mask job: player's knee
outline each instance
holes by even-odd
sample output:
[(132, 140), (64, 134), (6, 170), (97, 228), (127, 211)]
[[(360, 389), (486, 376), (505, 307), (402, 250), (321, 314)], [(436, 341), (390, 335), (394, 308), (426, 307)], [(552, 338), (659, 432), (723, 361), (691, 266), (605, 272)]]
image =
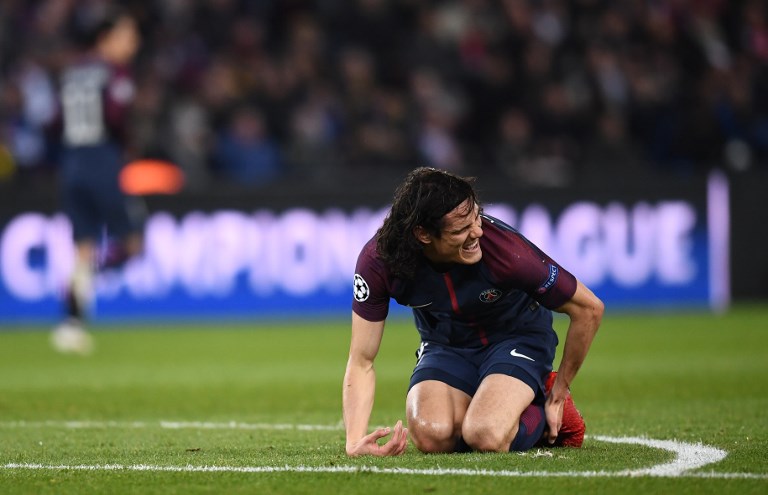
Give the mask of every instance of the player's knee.
[(462, 436), (467, 445), (476, 451), (485, 452), (505, 452), (509, 450), (510, 440), (516, 433), (516, 429), (512, 432), (503, 431), (496, 425), (490, 423), (473, 421), (469, 422), (465, 421), (462, 430)]
[(440, 453), (453, 452), (455, 448), (458, 436), (453, 425), (447, 422), (440, 422), (424, 420), (417, 418), (409, 421), (408, 430), (412, 441), (416, 448), (424, 453)]

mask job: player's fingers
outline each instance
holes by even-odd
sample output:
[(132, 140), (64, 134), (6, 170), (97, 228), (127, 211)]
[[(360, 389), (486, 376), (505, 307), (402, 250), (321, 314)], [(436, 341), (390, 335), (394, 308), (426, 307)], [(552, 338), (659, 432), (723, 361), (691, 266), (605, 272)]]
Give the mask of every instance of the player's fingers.
[(374, 442), (390, 434), (392, 430), (390, 427), (384, 427), (382, 428), (378, 428), (368, 435), (367, 434), (368, 439)]
[(399, 420), (392, 431), (392, 436), (386, 444), (379, 447), (379, 455), (386, 456), (396, 456), (402, 454), (407, 447), (407, 429), (402, 426), (402, 421)]
[(396, 439), (394, 436), (387, 445), (387, 451), (386, 455), (392, 456), (396, 456), (400, 455), (406, 450), (407, 444), (406, 437), (399, 435)]
[(401, 420), (398, 420), (394, 428), (395, 433), (396, 435), (400, 435), (401, 434), (403, 429), (403, 425)]
[(401, 454), (407, 449), (408, 443), (407, 432), (408, 432), (407, 428), (403, 428), (403, 432), (401, 446), (396, 455), (400, 455)]
[(555, 440), (556, 442), (557, 435), (561, 427), (561, 417), (557, 410), (552, 414), (547, 414), (547, 440), (549, 444), (554, 444)]
[(559, 431), (562, 425), (562, 404), (556, 404), (549, 399), (545, 405), (545, 412), (547, 424), (547, 440), (549, 444), (553, 444), (556, 440)]
[(557, 437), (557, 433), (559, 428), (556, 422), (548, 421), (547, 440), (549, 444), (554, 444), (555, 441)]
[(402, 426), (402, 421), (398, 421), (395, 426), (393, 436), (393, 440), (399, 446), (403, 444), (406, 438), (406, 429)]
[(386, 444), (382, 446), (382, 453), (385, 455), (397, 455), (397, 451), (399, 450), (402, 443), (402, 437), (403, 431), (402, 422), (398, 421), (395, 426), (394, 429), (390, 430), (392, 432), (392, 436)]
[(391, 456), (398, 456), (402, 454), (405, 450), (407, 444), (403, 443), (404, 444), (398, 444), (396, 449), (391, 453)]

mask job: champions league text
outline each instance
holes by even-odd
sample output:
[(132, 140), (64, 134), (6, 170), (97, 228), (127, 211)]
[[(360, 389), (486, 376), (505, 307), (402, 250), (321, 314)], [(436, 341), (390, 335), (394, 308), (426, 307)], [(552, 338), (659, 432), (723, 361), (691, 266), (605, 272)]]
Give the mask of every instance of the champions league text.
[[(362, 245), (374, 234), (388, 210), (363, 208), (348, 212), (336, 209), (318, 211), (294, 207), (278, 213), (266, 210), (251, 212), (224, 210), (207, 213), (191, 211), (177, 218), (162, 211), (150, 215), (145, 227), (146, 251), (119, 271), (100, 274), (97, 279), (98, 315), (111, 316), (140, 313), (142, 304), (149, 313), (189, 314), (224, 311), (248, 314), (293, 308), (300, 314), (303, 308), (348, 312), (356, 257)], [(518, 210), (507, 204), (486, 204), (486, 212), (512, 225), (608, 301), (629, 306), (652, 306), (670, 304), (712, 305), (711, 294), (723, 292), (713, 274), (712, 246), (724, 241), (714, 237), (705, 211), (685, 199), (654, 202), (619, 203), (572, 202), (556, 214), (539, 204), (530, 204)], [(28, 212), (12, 217), (0, 232), (0, 301), (0, 319), (23, 317), (26, 310), (38, 316), (53, 307), (72, 267), (72, 246), (69, 222), (62, 216)]]

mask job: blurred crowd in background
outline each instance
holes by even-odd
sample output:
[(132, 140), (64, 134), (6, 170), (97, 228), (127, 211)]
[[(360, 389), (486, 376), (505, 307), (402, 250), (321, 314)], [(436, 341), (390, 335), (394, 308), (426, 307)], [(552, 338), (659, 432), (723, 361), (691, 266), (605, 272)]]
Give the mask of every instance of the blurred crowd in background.
[(717, 167), (740, 173), (768, 169), (768, 3), (763, 0), (322, 0), (154, 0), (111, 2), (103, 0), (3, 0), (0, 4), (0, 180), (13, 184), (56, 178), (56, 141), (45, 131), (56, 105), (55, 79), (64, 64), (76, 55), (70, 27), (107, 3), (122, 4), (138, 17), (143, 41), (133, 69), (137, 93), (130, 124), (129, 157), (155, 157), (175, 162), (186, 172), (188, 190), (203, 190), (217, 183), (253, 188), (290, 180), (308, 181), (322, 188), (347, 173), (392, 173), (398, 176), (417, 165), (430, 165), (469, 175), (491, 175), (519, 185), (563, 187), (585, 182), (608, 182), (651, 174), (695, 175)]

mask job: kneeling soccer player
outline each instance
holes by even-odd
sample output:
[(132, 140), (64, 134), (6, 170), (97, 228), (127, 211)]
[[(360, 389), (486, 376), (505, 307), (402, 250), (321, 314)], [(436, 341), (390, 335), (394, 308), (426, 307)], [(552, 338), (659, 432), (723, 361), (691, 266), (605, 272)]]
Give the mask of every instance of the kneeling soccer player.
[[(431, 168), (418, 168), (411, 172), (396, 190), (392, 208), (379, 231), (362, 249), (356, 265), (350, 351), (343, 386), (343, 411), (346, 430), (347, 455), (400, 455), (406, 448), (409, 434), (416, 447), (424, 453), (468, 451), (524, 451), (536, 445), (581, 446), (586, 427), (570, 396), (569, 387), (584, 360), (603, 316), (604, 304), (582, 283), (513, 228), (483, 213), (471, 180)], [(390, 299), (412, 308), (421, 342), (406, 401), (407, 429), (399, 420), (395, 426), (368, 431), (375, 390), (374, 363), (383, 335)], [(558, 373), (551, 371), (558, 339), (552, 327), (552, 310), (567, 314), (570, 322)], [(380, 446), (377, 440), (393, 435)]]

